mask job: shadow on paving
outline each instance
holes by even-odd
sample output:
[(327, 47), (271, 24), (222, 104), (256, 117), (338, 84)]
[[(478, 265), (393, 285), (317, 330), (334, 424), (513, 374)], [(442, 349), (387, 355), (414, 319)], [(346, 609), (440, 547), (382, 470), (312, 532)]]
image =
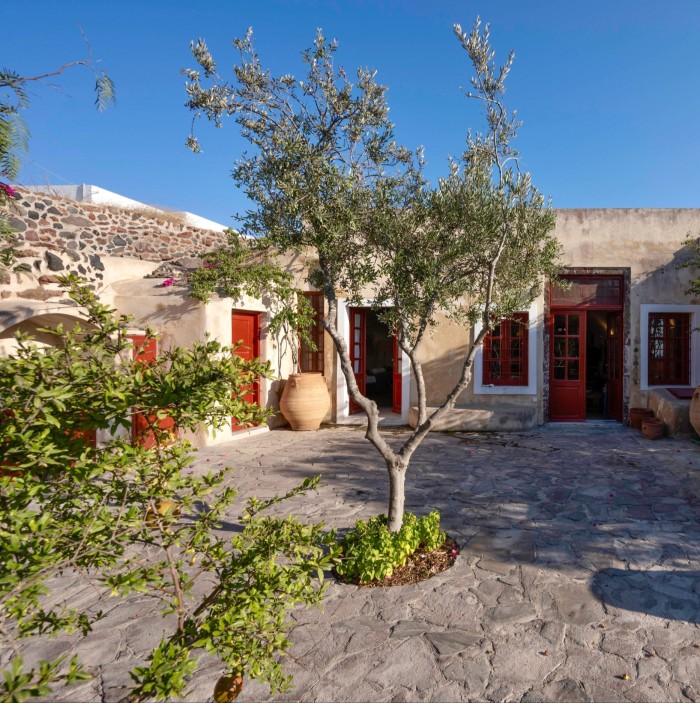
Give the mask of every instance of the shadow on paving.
[(591, 586), (592, 592), (607, 605), (628, 610), (652, 615), (671, 620), (680, 620), (694, 624), (700, 624), (700, 596), (697, 591), (700, 585), (700, 571), (633, 571), (609, 568), (593, 575)]
[[(700, 469), (700, 450), (688, 442), (669, 440), (646, 442), (634, 431), (618, 425), (604, 431), (579, 429), (535, 431), (527, 434), (432, 434), (416, 451), (406, 479), (406, 510), (422, 515), (436, 509), (441, 512), (443, 529), (462, 546), (462, 554), (514, 566), (526, 564), (588, 579), (595, 597), (621, 608), (697, 623), (700, 606), (689, 567), (698, 565), (700, 538), (699, 512), (672, 468)], [(280, 474), (295, 481), (320, 473), (323, 477), (316, 517), (343, 533), (360, 517), (365, 518), (386, 510), (389, 480), (382, 459), (358, 431), (331, 435), (320, 433), (312, 454), (279, 467)], [(395, 445), (402, 437), (395, 432), (389, 439)]]

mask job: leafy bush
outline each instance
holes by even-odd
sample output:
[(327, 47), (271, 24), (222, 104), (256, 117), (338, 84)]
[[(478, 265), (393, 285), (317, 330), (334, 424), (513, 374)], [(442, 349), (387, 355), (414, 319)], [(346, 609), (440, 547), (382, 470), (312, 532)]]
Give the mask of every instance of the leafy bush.
[(336, 568), (337, 573), (348, 580), (366, 583), (391, 576), (395, 568), (404, 566), (409, 556), (419, 551), (432, 551), (439, 548), (446, 541), (446, 535), (440, 528), (440, 512), (434, 511), (420, 519), (411, 513), (405, 513), (403, 525), (398, 532), (389, 532), (385, 514), (370, 518), (367, 522), (360, 520), (341, 542), (342, 556), (340, 564)]
[[(290, 517), (267, 517), (262, 511), (317, 485), (317, 479), (309, 479), (287, 494), (262, 501), (253, 498), (233, 513), (236, 491), (224, 485), (228, 469), (201, 476), (188, 469), (193, 459), (187, 442), (173, 439), (172, 428), (195, 430), (202, 422), (220, 428), (234, 416), (239, 422), (262, 423), (267, 412), (243, 399), (248, 386), (270, 369), (256, 360), (247, 362), (212, 340), (187, 349), (171, 349), (149, 363), (140, 362), (126, 333), (128, 322), (97, 301), (87, 286), (66, 280), (86, 316), (79, 329), (41, 330), (56, 342), (41, 348), (27, 338), (19, 338), (17, 353), (0, 361), (0, 606), (0, 647), (14, 653), (12, 664), (0, 678), (0, 703), (18, 703), (32, 696), (48, 697), (52, 686), (90, 678), (76, 660), (41, 661), (33, 670), (23, 667), (18, 639), (38, 634), (76, 631), (87, 637), (101, 613), (69, 606), (52, 590), (57, 574), (74, 574), (95, 587), (96, 599), (143, 593), (153, 596), (154, 610), (173, 617), (164, 621), (165, 635), (143, 666), (134, 667), (130, 701), (151, 697), (170, 700), (183, 694), (200, 652), (216, 653), (230, 675), (261, 679), (277, 692), (288, 685), (278, 658), (290, 644), (285, 635), (285, 614), (292, 605), (320, 602), (324, 570), (332, 566), (337, 547), (333, 533), (324, 533), (321, 525), (305, 525)], [(136, 412), (148, 423), (149, 442), (132, 441), (129, 429)], [(112, 438), (97, 447), (84, 440), (95, 429), (109, 430)], [(226, 520), (239, 526), (232, 539), (214, 532)]]

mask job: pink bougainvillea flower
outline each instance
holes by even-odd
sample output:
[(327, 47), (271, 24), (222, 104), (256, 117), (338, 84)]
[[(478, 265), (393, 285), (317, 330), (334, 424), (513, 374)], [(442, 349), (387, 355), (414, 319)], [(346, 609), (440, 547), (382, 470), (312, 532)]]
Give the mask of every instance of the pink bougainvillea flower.
[(203, 265), (203, 268), (207, 268), (208, 269), (213, 268), (213, 264), (209, 262), (205, 262)]
[(10, 186), (6, 184), (2, 183), (0, 183), (0, 189), (2, 189), (8, 197), (15, 198), (17, 194), (17, 191)]
[(176, 279), (172, 277), (171, 277), (164, 280), (161, 285), (162, 287), (166, 287), (171, 286), (175, 283)]

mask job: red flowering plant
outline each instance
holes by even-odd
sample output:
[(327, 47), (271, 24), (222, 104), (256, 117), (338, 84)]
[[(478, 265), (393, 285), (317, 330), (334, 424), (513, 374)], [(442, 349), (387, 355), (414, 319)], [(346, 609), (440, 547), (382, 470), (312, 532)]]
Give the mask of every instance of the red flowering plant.
[(20, 195), (17, 191), (7, 184), (0, 182), (0, 200), (5, 201), (11, 199), (15, 199)]

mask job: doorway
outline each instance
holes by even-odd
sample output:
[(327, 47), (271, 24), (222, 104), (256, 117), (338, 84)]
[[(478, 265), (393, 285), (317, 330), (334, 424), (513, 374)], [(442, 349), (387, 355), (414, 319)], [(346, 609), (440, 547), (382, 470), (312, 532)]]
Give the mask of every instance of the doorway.
[[(401, 353), (395, 337), (391, 335), (388, 327), (373, 309), (356, 307), (349, 309), (350, 325), (350, 355), (356, 382), (361, 393), (375, 402), (380, 409), (388, 409), (399, 415), (402, 411), (402, 382), (403, 374)], [(350, 414), (361, 413), (361, 408), (350, 399)]]
[(586, 313), (586, 328), (587, 332), (585, 353), (586, 363), (586, 419), (599, 419), (610, 418), (622, 421), (621, 359), (620, 346), (621, 315), (620, 311), (595, 311)]
[(569, 288), (565, 290), (552, 288), (552, 299), (549, 326), (550, 346), (549, 421), (582, 421), (596, 419), (623, 420), (623, 364), (622, 341), (623, 319), (622, 276), (568, 276)]

